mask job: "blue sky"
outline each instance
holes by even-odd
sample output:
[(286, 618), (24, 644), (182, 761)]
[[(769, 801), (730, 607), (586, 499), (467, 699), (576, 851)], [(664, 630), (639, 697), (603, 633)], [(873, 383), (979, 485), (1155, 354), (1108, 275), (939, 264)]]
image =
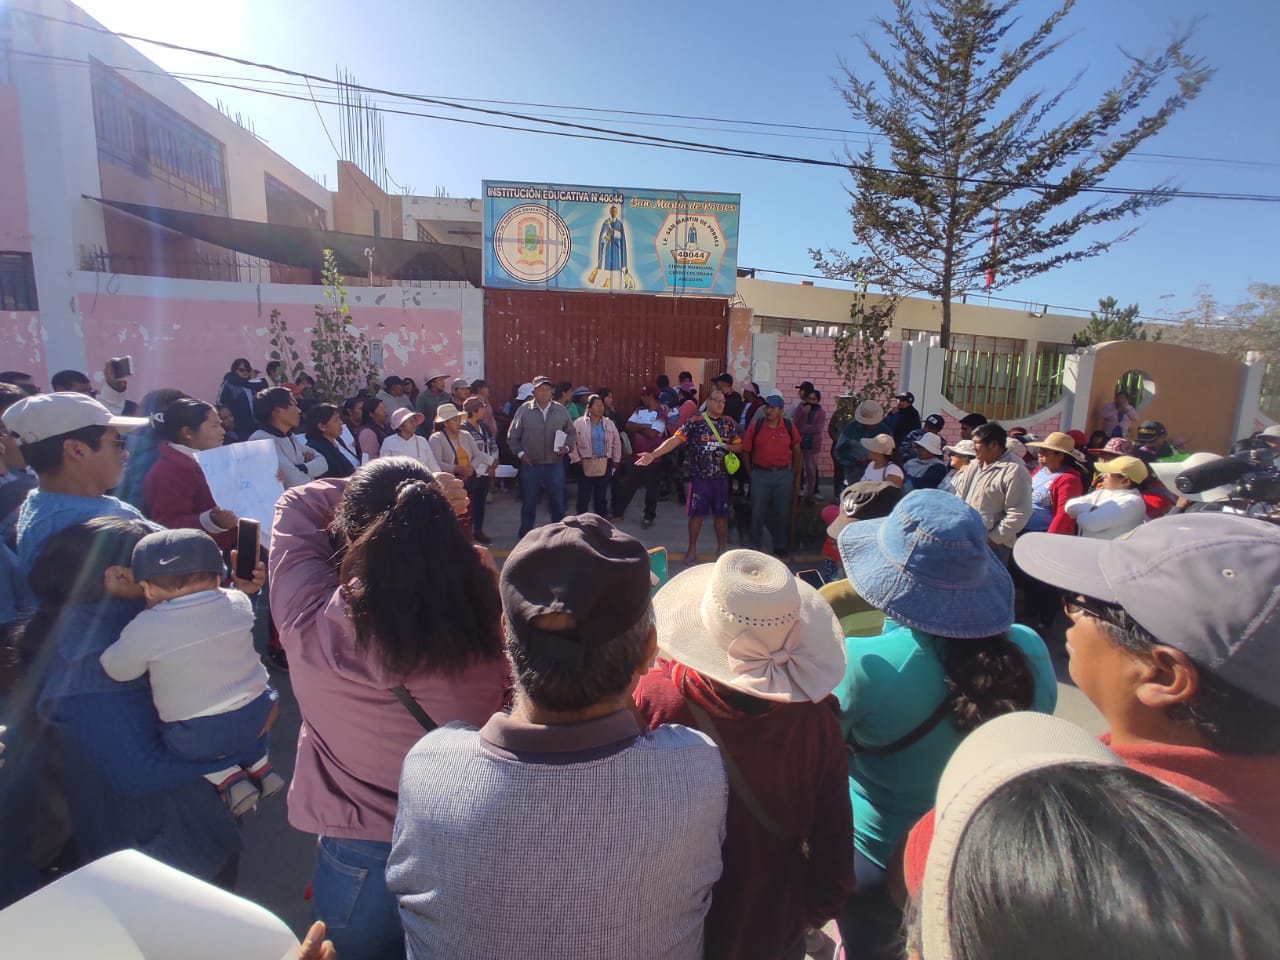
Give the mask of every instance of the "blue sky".
[[(361, 6), (330, 0), (201, 0), (83, 0), (86, 11), (110, 28), (330, 76), (339, 64), (367, 85), (433, 96), (521, 101), (857, 130), (832, 84), (842, 55), (856, 63), (860, 31), (876, 37), (871, 18), (891, 11), (889, 0), (629, 4), (565, 0), (535, 4), (506, 0), (454, 3), (372, 0)], [(1141, 151), (1230, 162), (1136, 157), (1120, 164), (1109, 185), (1144, 187), (1167, 179), (1188, 190), (1280, 194), (1280, 130), (1274, 43), (1280, 32), (1280, 2), (1264, 0), (1079, 0), (1064, 29), (1070, 36), (1062, 50), (1035, 74), (1036, 85), (1053, 92), (1080, 69), (1086, 73), (1066, 107), (1081, 110), (1125, 68), (1121, 47), (1136, 55), (1157, 49), (1177, 26), (1202, 16), (1192, 48), (1219, 71), (1205, 93)], [(739, 265), (812, 274), (809, 247), (841, 247), (850, 241), (841, 171), (485, 129), (437, 120), (387, 115), (386, 154), (389, 177), (423, 195), (442, 187), (452, 196), (478, 196), (481, 178), (736, 192), (743, 196)], [(1279, 205), (1180, 198), (1142, 217), (1137, 235), (1101, 258), (1074, 264), (999, 292), (1004, 298), (1069, 307), (1090, 307), (1103, 295), (1140, 304), (1144, 315), (1163, 316), (1191, 306), (1197, 290), (1206, 289), (1224, 304), (1244, 300), (1249, 282), (1280, 282)], [(312, 104), (193, 83), (195, 90), (251, 117), (258, 134), (298, 168), (333, 179), (335, 156)], [(829, 160), (866, 141), (855, 133), (780, 130), (733, 124), (732, 132), (701, 121), (634, 118), (662, 126), (625, 125), (618, 117), (539, 109), (605, 126)], [(268, 73), (139, 44), (144, 53), (168, 70), (273, 79)], [(1048, 12), (1054, 4), (1025, 0), (1020, 11), (1028, 22)], [(336, 110), (323, 105), (320, 109), (336, 137)]]

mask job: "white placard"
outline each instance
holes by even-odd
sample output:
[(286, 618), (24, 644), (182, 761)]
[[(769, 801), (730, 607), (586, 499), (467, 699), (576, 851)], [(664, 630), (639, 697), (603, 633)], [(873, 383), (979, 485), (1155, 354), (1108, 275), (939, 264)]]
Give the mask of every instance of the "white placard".
[(567, 435), (564, 431), (557, 429), (554, 433), (553, 440), (554, 450), (558, 451), (567, 445)]
[(283, 922), (261, 907), (130, 849), (112, 854), (71, 873), (0, 912), (0, 938), (6, 957), (92, 957), (96, 960), (281, 960), (295, 957), (299, 943)]
[(474, 380), (480, 378), (482, 366), (481, 355), (481, 351), (475, 350), (465, 350), (463, 364), (464, 374), (469, 378)]
[(284, 490), (276, 475), (280, 471), (274, 441), (264, 439), (227, 445), (198, 452), (197, 458), (218, 507), (234, 512), (238, 517), (256, 520), (261, 524), (261, 544), (268, 549), (275, 504)]

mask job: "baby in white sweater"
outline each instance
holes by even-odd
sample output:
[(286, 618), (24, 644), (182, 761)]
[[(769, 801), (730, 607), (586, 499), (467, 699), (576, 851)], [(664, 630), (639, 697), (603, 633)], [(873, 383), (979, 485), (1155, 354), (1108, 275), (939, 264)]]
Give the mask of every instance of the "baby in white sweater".
[(132, 556), (133, 579), (141, 585), (149, 605), (122, 630), (120, 638), (103, 652), (100, 661), (105, 672), (116, 681), (130, 681), (149, 674), (152, 697), (162, 722), (162, 736), (169, 750), (183, 759), (216, 767), (205, 775), (237, 817), (253, 808), (261, 798), (280, 792), (284, 779), (272, 769), (267, 752), (266, 726), (277, 697), (251, 639), (254, 615), (247, 595), (219, 587), (224, 567), (218, 546), (206, 533), (192, 529), (174, 529), (148, 535), (137, 544)]

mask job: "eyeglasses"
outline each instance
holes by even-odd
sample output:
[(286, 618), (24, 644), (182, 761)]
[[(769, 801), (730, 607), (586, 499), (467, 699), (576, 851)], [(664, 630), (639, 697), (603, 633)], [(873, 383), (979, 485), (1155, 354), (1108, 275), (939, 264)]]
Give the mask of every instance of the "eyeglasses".
[(1069, 619), (1083, 613), (1094, 619), (1106, 622), (1111, 622), (1109, 605), (1095, 599), (1083, 596), (1064, 593), (1062, 597), (1062, 609)]

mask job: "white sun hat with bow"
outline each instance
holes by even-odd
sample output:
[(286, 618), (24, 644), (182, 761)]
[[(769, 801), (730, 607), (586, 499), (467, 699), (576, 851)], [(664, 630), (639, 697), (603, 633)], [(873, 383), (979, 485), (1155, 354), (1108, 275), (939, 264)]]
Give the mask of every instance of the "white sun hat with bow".
[(704, 676), (758, 698), (783, 702), (820, 701), (842, 680), (846, 665), (843, 631), (831, 607), (814, 588), (796, 578), (782, 562), (754, 550), (735, 550), (726, 553), (713, 565), (696, 566), (679, 574), (662, 587), (654, 598), (659, 652)]

